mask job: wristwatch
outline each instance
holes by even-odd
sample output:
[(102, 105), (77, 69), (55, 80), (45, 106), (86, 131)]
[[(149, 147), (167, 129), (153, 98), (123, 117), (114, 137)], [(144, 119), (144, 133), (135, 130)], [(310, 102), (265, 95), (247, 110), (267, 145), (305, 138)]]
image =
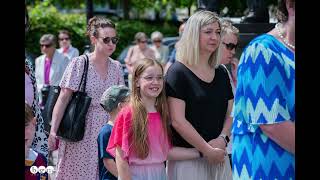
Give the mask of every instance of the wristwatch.
[(226, 134), (222, 133), (218, 136), (221, 137), (224, 139), (224, 140), (226, 144), (227, 147), (227, 143), (228, 144), (230, 140), (228, 136)]

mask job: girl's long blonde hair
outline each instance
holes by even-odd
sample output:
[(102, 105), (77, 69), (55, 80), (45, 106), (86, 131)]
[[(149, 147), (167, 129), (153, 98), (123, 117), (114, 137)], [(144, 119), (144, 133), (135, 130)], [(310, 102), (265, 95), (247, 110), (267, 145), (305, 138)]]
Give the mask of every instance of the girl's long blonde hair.
[[(130, 100), (132, 108), (132, 127), (130, 132), (132, 139), (132, 143), (130, 147), (133, 151), (139, 158), (144, 159), (148, 156), (149, 152), (148, 127), (147, 111), (143, 104), (141, 100), (140, 88), (136, 86), (141, 75), (148, 67), (155, 66), (160, 66), (163, 75), (163, 69), (161, 65), (158, 61), (150, 59), (143, 59), (139, 60), (134, 69), (132, 81), (132, 95)], [(164, 137), (170, 137), (171, 134), (169, 126), (169, 117), (166, 97), (165, 92), (165, 87), (163, 81), (163, 88), (156, 100), (155, 106), (158, 113), (160, 113), (162, 122), (162, 129), (166, 136)]]

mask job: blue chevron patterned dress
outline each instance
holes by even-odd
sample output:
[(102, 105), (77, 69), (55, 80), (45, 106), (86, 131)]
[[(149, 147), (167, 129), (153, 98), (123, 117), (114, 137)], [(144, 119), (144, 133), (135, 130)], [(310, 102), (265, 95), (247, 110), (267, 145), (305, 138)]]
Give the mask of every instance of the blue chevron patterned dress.
[(259, 127), (260, 124), (273, 124), (289, 120), (295, 122), (295, 62), (294, 53), (272, 36), (268, 34), (264, 34), (251, 41), (244, 51), (240, 59), (238, 70), (238, 86), (236, 90), (233, 115), (234, 119), (232, 130), (234, 136), (232, 157), (233, 165), (233, 179), (249, 180), (250, 179), (275, 179), (279, 180), (286, 179), (295, 179), (295, 159), (294, 155), (285, 150), (265, 135)]

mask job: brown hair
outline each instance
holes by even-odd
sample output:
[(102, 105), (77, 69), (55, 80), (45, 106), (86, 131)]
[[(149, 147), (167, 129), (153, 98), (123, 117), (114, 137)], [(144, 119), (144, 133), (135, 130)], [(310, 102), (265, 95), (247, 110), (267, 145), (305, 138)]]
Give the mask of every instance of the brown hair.
[(90, 38), (90, 36), (94, 36), (94, 37), (98, 38), (98, 28), (102, 28), (109, 27), (115, 29), (115, 24), (110, 20), (106, 18), (98, 16), (94, 16), (89, 20), (87, 28), (87, 34)]
[[(136, 84), (141, 75), (148, 67), (155, 66), (159, 66), (163, 74), (163, 69), (161, 65), (158, 61), (150, 59), (143, 59), (138, 61), (138, 62), (134, 68), (134, 71), (132, 81), (132, 90), (131, 103), (133, 111), (132, 122), (133, 122), (131, 130), (132, 143), (133, 149), (139, 158), (144, 159), (148, 156), (149, 152), (148, 131), (147, 126), (148, 122), (147, 117), (147, 111), (143, 104), (141, 100), (140, 88)], [(165, 85), (163, 81), (163, 88), (161, 92), (157, 98), (155, 104), (157, 112), (159, 112), (161, 116), (162, 124), (162, 128), (165, 135), (168, 135), (165, 137), (170, 137), (171, 134), (169, 126), (169, 116), (167, 102), (165, 92)]]
[(295, 0), (287, 0), (287, 1), (285, 0), (278, 0), (278, 4), (276, 14), (276, 16), (279, 22), (286, 22), (288, 19), (288, 11), (286, 6), (286, 2), (288, 1), (291, 4), (291, 6), (295, 7)]
[(33, 112), (30, 106), (26, 103), (25, 104), (25, 127), (33, 120), (34, 116)]
[(60, 30), (58, 35), (62, 34), (66, 34), (69, 38), (70, 39), (71, 39), (71, 35), (69, 31), (65, 30)]

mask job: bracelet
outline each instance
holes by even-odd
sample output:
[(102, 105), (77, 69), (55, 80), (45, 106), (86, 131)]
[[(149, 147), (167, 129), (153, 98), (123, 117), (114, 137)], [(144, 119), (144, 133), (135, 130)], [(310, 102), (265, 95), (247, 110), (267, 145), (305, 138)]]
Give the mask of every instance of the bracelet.
[(200, 158), (204, 157), (203, 156), (202, 152), (199, 151)]
[(222, 137), (226, 145), (227, 148), (228, 143), (226, 139), (223, 135), (219, 135), (219, 137)]

